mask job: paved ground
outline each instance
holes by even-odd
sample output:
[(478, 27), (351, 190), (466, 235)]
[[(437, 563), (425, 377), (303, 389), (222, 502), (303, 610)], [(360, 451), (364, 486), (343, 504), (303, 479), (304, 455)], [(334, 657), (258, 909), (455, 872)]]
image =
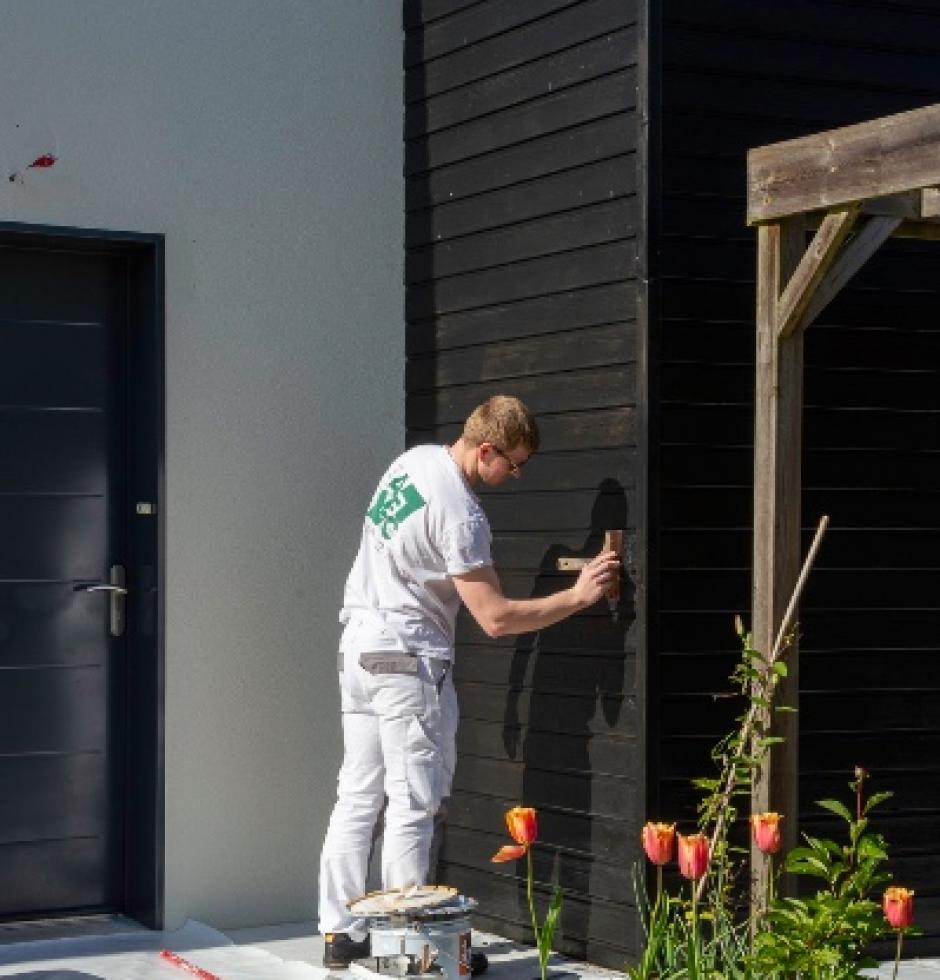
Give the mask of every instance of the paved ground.
[[(314, 933), (312, 924), (299, 924), (255, 929), (231, 930), (226, 933), (236, 944), (257, 946), (286, 960), (298, 960), (320, 968), (324, 979), (334, 977), (338, 980), (348, 980), (352, 975), (347, 971), (327, 971), (322, 968), (322, 938)], [(485, 951), (491, 963), (486, 975), (493, 980), (539, 980), (538, 960), (534, 950), (495, 936), (475, 931), (473, 935), (474, 949)], [(556, 980), (622, 980), (626, 975), (554, 957), (552, 961), (551, 976)]]
[[(93, 916), (66, 920), (0, 925), (0, 962), (8, 965), (0, 970), (3, 976), (56, 980), (60, 977), (75, 977), (76, 973), (56, 969), (56, 940), (74, 940), (78, 938), (137, 935), (143, 938), (147, 931), (136, 923), (117, 917)], [(230, 930), (226, 935), (237, 946), (257, 957), (267, 952), (283, 961), (306, 965), (295, 969), (312, 980), (352, 980), (349, 971), (330, 972), (322, 968), (322, 939), (316, 934), (312, 923), (296, 923), (261, 928)], [(474, 932), (474, 947), (486, 951), (491, 965), (486, 977), (498, 980), (538, 980), (538, 965), (534, 950), (491, 935)], [(623, 980), (625, 975), (554, 957), (550, 975), (556, 980)], [(940, 959), (903, 962), (899, 974), (899, 980), (940, 980)], [(879, 980), (891, 980), (894, 964), (887, 964), (870, 975)], [(48, 959), (36, 958), (37, 942), (51, 943)], [(106, 971), (90, 975), (101, 980), (110, 980)], [(162, 937), (168, 939), (174, 934), (150, 934), (153, 938)], [(23, 943), (21, 956), (16, 946)], [(86, 977), (91, 974), (82, 972), (76, 975)], [(216, 933), (217, 941), (225, 938)]]
[[(322, 938), (314, 933), (312, 924), (298, 924), (255, 929), (229, 931), (228, 935), (238, 944), (256, 945), (285, 959), (295, 959), (319, 967), (322, 962)], [(487, 953), (491, 966), (486, 975), (494, 980), (538, 980), (538, 963), (534, 950), (498, 937), (475, 931), (473, 935), (474, 947)], [(551, 975), (558, 980), (624, 980), (625, 974), (604, 970), (555, 957), (552, 961)], [(897, 980), (940, 980), (940, 959), (902, 962)], [(893, 968), (892, 962), (869, 974), (879, 980), (891, 980)], [(333, 973), (323, 970), (323, 978), (334, 977), (338, 980), (345, 980), (351, 976), (347, 971), (337, 971)]]

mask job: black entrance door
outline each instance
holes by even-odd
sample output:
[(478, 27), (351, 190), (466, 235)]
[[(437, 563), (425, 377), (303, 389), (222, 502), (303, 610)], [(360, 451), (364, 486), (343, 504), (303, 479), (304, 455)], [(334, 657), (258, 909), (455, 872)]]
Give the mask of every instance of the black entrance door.
[(0, 243), (0, 918), (123, 908), (124, 869), (125, 601), (118, 590), (106, 587), (119, 580), (125, 559), (126, 376), (127, 262), (119, 253), (58, 250)]

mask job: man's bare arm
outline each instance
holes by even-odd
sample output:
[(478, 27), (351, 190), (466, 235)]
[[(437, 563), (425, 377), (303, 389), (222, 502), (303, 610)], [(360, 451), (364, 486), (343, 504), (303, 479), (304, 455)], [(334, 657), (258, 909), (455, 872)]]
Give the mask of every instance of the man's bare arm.
[(482, 629), (492, 638), (536, 631), (554, 624), (592, 605), (601, 599), (619, 571), (619, 559), (614, 552), (603, 552), (585, 565), (574, 585), (545, 597), (525, 599), (509, 599), (503, 594), (496, 571), (490, 566), (452, 577), (461, 599)]

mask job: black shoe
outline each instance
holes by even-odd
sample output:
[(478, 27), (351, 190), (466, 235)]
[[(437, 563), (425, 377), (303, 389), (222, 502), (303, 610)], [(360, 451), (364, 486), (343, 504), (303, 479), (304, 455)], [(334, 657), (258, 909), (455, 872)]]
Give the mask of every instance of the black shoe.
[(325, 933), (324, 938), (323, 966), (327, 968), (346, 968), (354, 960), (369, 956), (370, 950), (370, 940), (367, 935), (362, 941), (354, 941), (347, 933)]
[(488, 968), (488, 960), (485, 954), (481, 952), (471, 952), (470, 957), (470, 964), (471, 976), (477, 976), (484, 973)]

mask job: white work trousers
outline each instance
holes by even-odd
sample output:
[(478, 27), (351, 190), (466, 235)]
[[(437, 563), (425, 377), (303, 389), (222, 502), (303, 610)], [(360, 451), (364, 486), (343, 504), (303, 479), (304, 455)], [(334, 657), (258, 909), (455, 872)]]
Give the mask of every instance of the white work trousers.
[(458, 705), (448, 662), (434, 658), (417, 656), (417, 674), (371, 673), (360, 665), (360, 651), (346, 652), (340, 677), (344, 756), (338, 779), (338, 793), (321, 854), (319, 911), (321, 932), (345, 932), (358, 939), (366, 933), (366, 922), (350, 916), (345, 903), (365, 893), (368, 864), (375, 824), (385, 804), (382, 874), (383, 889), (426, 883), (434, 816), (451, 787), (456, 758), (455, 740), (458, 718)]

